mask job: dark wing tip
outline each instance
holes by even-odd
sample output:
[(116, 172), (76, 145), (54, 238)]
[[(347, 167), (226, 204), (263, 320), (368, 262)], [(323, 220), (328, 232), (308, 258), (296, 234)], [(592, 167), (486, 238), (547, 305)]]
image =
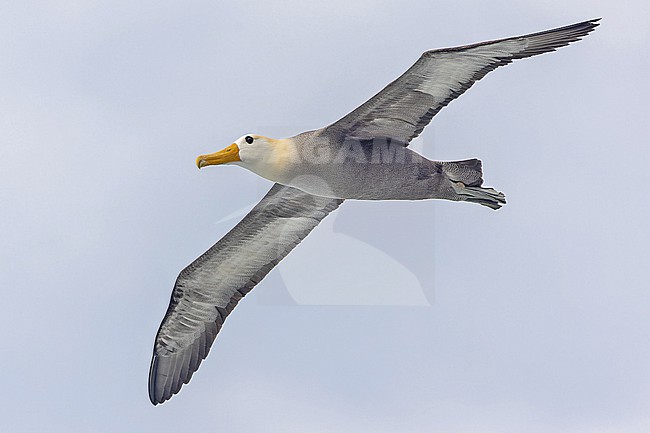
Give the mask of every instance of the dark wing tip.
[(151, 365), (149, 379), (149, 398), (153, 406), (168, 400), (174, 395), (179, 392), (182, 385), (188, 382), (191, 375), (184, 377), (178, 374), (177, 368), (177, 359), (174, 357), (166, 357), (162, 358), (154, 354)]
[(589, 20), (553, 29), (543, 31), (509, 39), (527, 39), (530, 45), (525, 49), (518, 53), (513, 53), (514, 59), (527, 57), (552, 51), (580, 40), (589, 34), (599, 25), (600, 18)]
[(576, 36), (578, 37), (582, 37), (593, 31), (596, 27), (600, 25), (599, 21), (603, 18), (598, 18), (592, 19), (578, 23), (572, 25), (566, 26), (566, 29), (571, 29), (571, 28), (575, 29), (577, 33)]
[(598, 22), (603, 18), (596, 18), (572, 24), (557, 28), (542, 31), (522, 36), (527, 37), (543, 35), (551, 33), (562, 33), (569, 32), (578, 37), (582, 37), (595, 29), (595, 28), (601, 24)]
[(225, 313), (220, 312), (215, 322), (204, 323), (205, 328), (191, 344), (183, 349), (166, 354), (161, 354), (154, 349), (149, 373), (148, 392), (150, 401), (154, 405), (163, 403), (179, 392), (182, 386), (190, 381), (193, 375), (198, 369), (203, 360), (208, 356), (211, 347), (227, 315), (234, 307), (242, 296), (234, 296), (227, 308)]
[(587, 28), (585, 35), (591, 32), (592, 31), (601, 24), (600, 22), (602, 18), (600, 17), (598, 18), (597, 18), (586, 21), (583, 23)]
[(158, 363), (157, 361), (157, 357), (154, 353), (151, 363), (149, 375), (148, 386), (148, 390), (149, 398), (151, 402), (154, 406), (158, 404), (163, 402), (165, 400), (159, 400), (156, 396), (155, 387), (156, 389), (156, 375)]
[(180, 368), (183, 363), (184, 359), (179, 359), (179, 356), (163, 357), (153, 354), (149, 378), (149, 399), (153, 405), (163, 403), (179, 392), (182, 385), (189, 382), (193, 372), (180, 371)]
[(152, 358), (149, 376), (148, 389), (149, 399), (153, 405), (163, 403), (179, 392), (182, 386), (188, 383), (194, 374), (198, 369), (202, 361), (207, 355), (209, 351), (209, 347), (202, 340), (201, 347), (194, 345), (190, 350), (175, 354), (171, 356), (161, 356), (155, 353)]
[[(149, 393), (149, 399), (154, 406), (158, 404), (163, 403), (171, 398), (175, 394), (170, 390), (173, 388), (172, 383), (174, 379), (173, 375), (169, 374), (169, 362), (166, 362), (154, 353), (152, 360), (150, 369), (148, 389)], [(164, 364), (161, 370), (161, 363), (166, 364), (166, 368)]]
[(599, 20), (600, 22), (601, 18), (597, 18), (553, 29), (543, 31), (524, 36), (525, 37), (539, 36), (553, 34), (563, 34), (567, 36), (577, 38), (576, 40), (587, 35), (600, 25)]

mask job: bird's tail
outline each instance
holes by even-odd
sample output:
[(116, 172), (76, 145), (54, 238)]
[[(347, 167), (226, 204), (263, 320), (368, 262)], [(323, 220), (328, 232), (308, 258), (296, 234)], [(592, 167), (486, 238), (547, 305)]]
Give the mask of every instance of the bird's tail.
[(489, 207), (496, 210), (506, 203), (504, 194), (492, 188), (485, 188), (480, 186), (483, 184), (482, 173), (482, 164), (480, 160), (476, 159), (470, 159), (461, 161), (443, 162), (443, 170), (450, 180), (454, 190), (458, 196), (458, 200), (476, 203)]
[(469, 160), (456, 161), (442, 162), (442, 167), (444, 172), (452, 182), (461, 182), (466, 186), (474, 187), (475, 186), (481, 186), (483, 182), (482, 175), (482, 162), (478, 159), (467, 159)]
[(502, 205), (506, 204), (505, 195), (501, 192), (497, 191), (493, 188), (475, 187), (469, 187), (465, 186), (460, 182), (452, 184), (455, 191), (459, 197), (459, 201), (465, 201), (480, 204), (491, 208), (495, 210), (500, 208)]

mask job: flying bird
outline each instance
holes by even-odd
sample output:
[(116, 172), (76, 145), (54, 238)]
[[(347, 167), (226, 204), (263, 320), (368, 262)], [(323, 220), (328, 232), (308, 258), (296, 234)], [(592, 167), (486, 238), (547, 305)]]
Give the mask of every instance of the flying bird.
[(481, 161), (477, 159), (446, 162), (432, 161), (407, 148), (410, 141), (418, 136), (439, 111), (491, 71), (514, 60), (553, 51), (581, 39), (597, 27), (599, 18), (547, 31), (457, 47), (427, 51), (403, 74), (366, 102), (331, 125), (284, 139), (274, 139), (254, 134), (244, 135), (222, 151), (197, 157), (197, 167), (224, 164), (238, 165), (276, 183), (258, 204), (228, 233), (213, 246), (180, 272), (173, 290), (169, 306), (156, 335), (149, 377), (149, 398), (154, 405), (164, 402), (178, 392), (190, 379), (208, 353), (225, 320), (240, 300), (258, 284), (324, 218), (347, 199), (368, 200), (405, 200), (442, 199), (475, 203), (497, 210), (506, 202), (503, 193), (484, 187)]

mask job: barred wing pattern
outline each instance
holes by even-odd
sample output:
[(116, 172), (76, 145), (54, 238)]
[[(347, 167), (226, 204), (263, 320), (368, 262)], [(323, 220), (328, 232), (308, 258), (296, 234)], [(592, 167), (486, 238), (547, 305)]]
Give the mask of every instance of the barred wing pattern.
[(489, 72), (514, 60), (554, 51), (558, 48), (579, 40), (597, 27), (599, 18), (564, 27), (532, 34), (463, 46), (429, 51), (425, 52), (416, 63), (403, 74), (366, 102), (344, 117), (325, 129), (325, 133), (348, 136), (363, 140), (381, 137), (389, 137), (402, 143), (408, 143), (420, 134), (424, 128), (441, 109), (458, 97)]
[(183, 384), (187, 383), (208, 353), (226, 318), (241, 299), (276, 265), (318, 225), (321, 220), (340, 205), (343, 200), (314, 196), (290, 187), (275, 184), (263, 199), (252, 209), (250, 213), (225, 236), (181, 272), (176, 281), (169, 307), (156, 336), (149, 378), (149, 396), (153, 404), (162, 403), (178, 392)]

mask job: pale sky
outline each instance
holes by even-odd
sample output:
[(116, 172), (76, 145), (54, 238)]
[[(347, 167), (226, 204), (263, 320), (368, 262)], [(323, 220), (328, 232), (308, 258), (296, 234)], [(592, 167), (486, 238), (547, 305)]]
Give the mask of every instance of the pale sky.
[[(5, 2), (0, 5), (0, 273), (4, 308), (0, 320), (2, 382), (0, 432), (165, 432), (170, 431), (355, 433), (414, 432), (641, 433), (650, 431), (650, 241), (648, 191), (650, 152), (647, 129), (650, 62), (647, 2), (555, 1), (374, 2), (337, 0), (329, 2), (238, 3), (222, 6), (217, 1)], [(196, 170), (195, 156), (220, 149), (247, 132), (282, 137), (327, 125), (356, 107), (409, 67), (423, 51), (544, 30), (602, 16), (602, 25), (584, 40), (553, 53), (519, 61), (491, 73), (434, 118), (414, 147), (433, 160), (479, 158), (483, 161), (486, 184), (506, 193), (508, 204), (497, 212), (478, 205), (438, 201), (374, 203), (347, 202), (318, 228), (236, 308), (226, 322), (210, 354), (188, 385), (167, 403), (153, 408), (147, 397), (147, 377), (153, 341), (178, 272), (227, 232), (272, 184), (237, 166)]]

